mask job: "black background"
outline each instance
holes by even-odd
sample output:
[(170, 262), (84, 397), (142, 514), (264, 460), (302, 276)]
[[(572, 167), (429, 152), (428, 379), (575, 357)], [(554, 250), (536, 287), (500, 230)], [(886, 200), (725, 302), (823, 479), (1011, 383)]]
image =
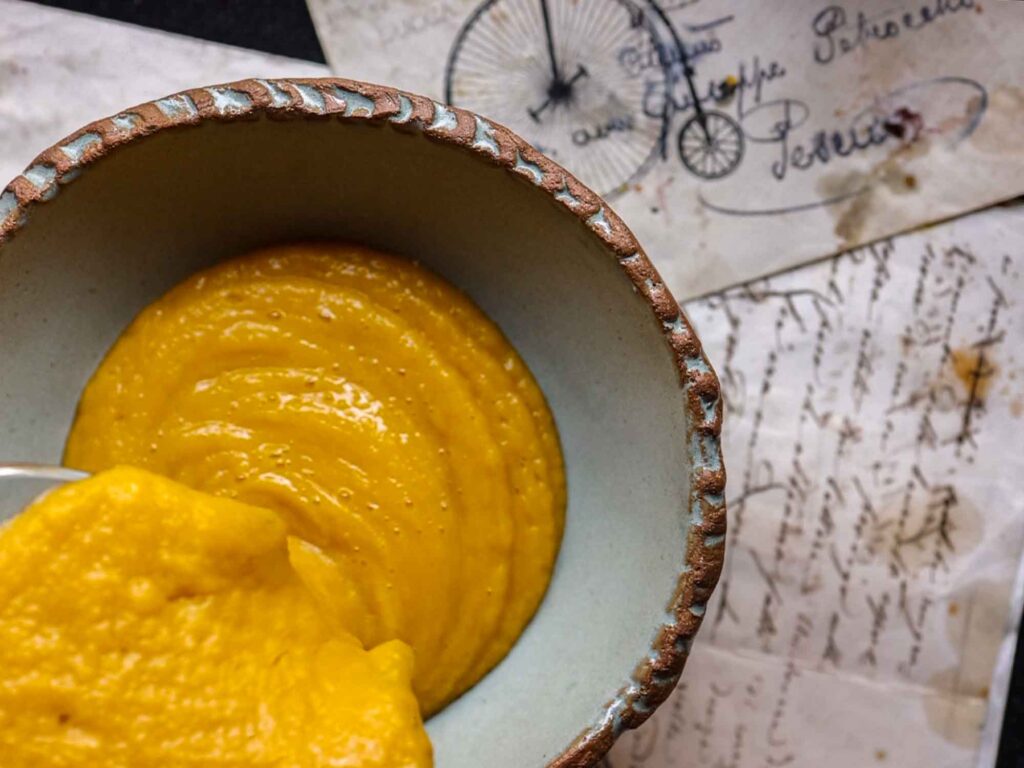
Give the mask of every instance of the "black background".
[(305, 0), (40, 0), (40, 4), (106, 17), (166, 31), (315, 62), (326, 63)]
[[(324, 64), (325, 58), (304, 0), (38, 0), (43, 4), (110, 18), (176, 33)], [(1024, 768), (1024, 654), (1019, 641), (1001, 738), (997, 768)]]

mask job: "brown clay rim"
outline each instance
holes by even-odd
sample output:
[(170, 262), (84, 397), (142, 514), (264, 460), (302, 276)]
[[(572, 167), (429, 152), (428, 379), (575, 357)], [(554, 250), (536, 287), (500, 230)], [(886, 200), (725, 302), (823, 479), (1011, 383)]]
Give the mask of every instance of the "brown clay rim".
[(691, 520), (685, 556), (677, 586), (669, 601), (667, 622), (660, 627), (648, 655), (639, 660), (628, 682), (607, 704), (602, 715), (549, 763), (549, 768), (578, 768), (595, 765), (624, 730), (638, 727), (675, 688), (723, 563), (725, 531), (724, 472), (720, 452), (722, 409), (719, 383), (688, 320), (628, 228), (598, 195), (506, 128), (467, 111), (389, 88), (337, 78), (274, 80), (251, 79), (218, 86), (193, 89), (135, 107), (84, 127), (45, 151), (0, 194), (0, 247), (23, 226), (33, 207), (52, 198), (83, 169), (119, 147), (163, 129), (190, 126), (206, 121), (281, 119), (359, 120), (390, 124), (397, 129), (421, 132), (431, 139), (460, 147), (533, 183), (580, 220), (610, 249), (637, 292), (647, 300), (677, 364), (684, 403), (690, 415), (687, 439), (692, 458), (690, 496), (681, 512)]

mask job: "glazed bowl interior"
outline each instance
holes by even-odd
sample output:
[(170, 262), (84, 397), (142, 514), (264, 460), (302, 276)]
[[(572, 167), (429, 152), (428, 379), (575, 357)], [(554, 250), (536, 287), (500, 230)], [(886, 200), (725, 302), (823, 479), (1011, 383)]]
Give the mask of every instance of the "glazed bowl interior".
[(526, 179), (451, 145), (384, 125), (334, 121), (262, 119), (165, 130), (122, 147), (89, 167), (50, 202), (33, 206), (26, 224), (0, 253), (0, 457), (58, 463), (81, 390), (105, 352), (140, 309), (194, 271), (258, 246), (322, 237), (358, 242), (421, 260), (468, 293), (502, 328), (536, 375), (555, 413), (567, 464), (569, 498), (566, 530), (551, 587), (539, 612), (507, 659), (473, 689), (428, 722), (439, 768), (533, 768), (558, 757), (583, 730), (600, 720), (665, 623), (686, 549), (689, 489), (687, 419), (678, 370), (650, 306), (636, 291), (608, 247), (580, 219)]

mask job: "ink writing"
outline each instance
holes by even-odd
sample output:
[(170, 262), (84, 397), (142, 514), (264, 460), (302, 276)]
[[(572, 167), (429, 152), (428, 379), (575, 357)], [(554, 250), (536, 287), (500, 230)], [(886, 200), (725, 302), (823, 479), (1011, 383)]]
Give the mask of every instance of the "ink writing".
[(815, 38), (813, 58), (816, 63), (826, 65), (855, 50), (866, 48), (871, 41), (883, 41), (895, 39), (907, 33), (919, 30), (943, 17), (976, 8), (974, 0), (936, 0), (913, 11), (898, 12), (894, 10), (878, 16), (870, 17), (862, 10), (853, 15), (843, 5), (830, 5), (819, 12), (812, 21), (811, 25)]
[(405, 16), (394, 14), (393, 19), (383, 14), (375, 24), (381, 45), (386, 45), (418, 35), (428, 30), (451, 21), (461, 18), (462, 11), (450, 2), (438, 2), (421, 7), (415, 12)]
[(571, 137), (574, 145), (582, 147), (593, 142), (604, 139), (617, 132), (627, 132), (634, 129), (634, 120), (632, 114), (625, 114), (610, 119), (590, 128), (580, 128), (573, 131)]

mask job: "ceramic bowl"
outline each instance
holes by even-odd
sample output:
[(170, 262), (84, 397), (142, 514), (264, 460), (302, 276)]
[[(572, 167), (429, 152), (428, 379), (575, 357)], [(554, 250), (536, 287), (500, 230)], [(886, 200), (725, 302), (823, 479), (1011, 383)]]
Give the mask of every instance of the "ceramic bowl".
[(439, 768), (523, 768), (594, 765), (622, 731), (643, 722), (674, 688), (722, 564), (725, 525), (719, 384), (690, 325), (627, 227), (598, 196), (508, 130), (479, 116), (408, 93), (346, 80), (251, 80), (179, 93), (86, 126), (39, 156), (0, 196), (0, 458), (58, 462), (81, 389), (103, 355), (137, 312), (183, 278), (219, 260), (271, 243), (320, 238), (359, 242), (421, 260), (465, 291), (498, 323), (535, 373), (554, 411), (564, 448), (569, 486), (567, 525), (553, 580), (542, 607), (508, 657), (478, 685), (427, 723)]

